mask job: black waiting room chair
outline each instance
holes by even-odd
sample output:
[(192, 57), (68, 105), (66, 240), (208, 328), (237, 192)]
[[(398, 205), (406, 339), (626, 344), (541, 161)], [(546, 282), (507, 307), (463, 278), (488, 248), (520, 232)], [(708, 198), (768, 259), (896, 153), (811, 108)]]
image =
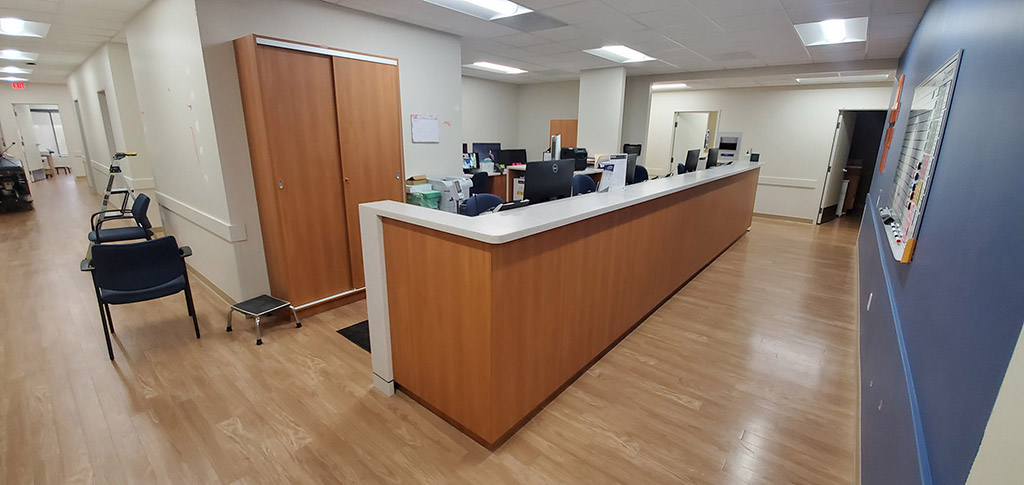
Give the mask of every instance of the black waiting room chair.
[(110, 336), (114, 332), (109, 306), (152, 300), (184, 292), (187, 308), (193, 322), (196, 338), (200, 338), (200, 333), (184, 259), (193, 253), (188, 246), (179, 247), (173, 235), (157, 239), (132, 243), (94, 245), (91, 249), (91, 257), (81, 261), (81, 271), (91, 271), (110, 359), (114, 360)]
[(643, 165), (638, 165), (635, 167), (635, 171), (632, 183), (638, 183), (645, 182), (649, 180), (649, 175), (647, 169)]
[[(136, 196), (130, 211), (111, 210), (94, 213), (91, 218), (92, 231), (88, 235), (89, 241), (96, 244), (141, 239), (151, 239), (153, 235), (152, 226), (147, 215), (150, 199), (147, 195), (140, 193)], [(128, 219), (134, 219), (135, 226), (104, 229), (101, 227), (106, 221)]]

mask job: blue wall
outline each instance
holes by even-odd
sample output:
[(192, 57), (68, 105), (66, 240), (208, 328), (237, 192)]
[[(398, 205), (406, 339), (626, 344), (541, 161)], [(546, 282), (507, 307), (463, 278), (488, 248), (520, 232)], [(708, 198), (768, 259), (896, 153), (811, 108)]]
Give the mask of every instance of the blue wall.
[[(880, 243), (876, 210), (866, 211), (859, 248), (861, 277), (862, 463), (864, 483), (896, 483), (885, 477), (906, 477), (919, 464), (921, 481), (943, 484), (963, 483), (967, 478), (1024, 319), (1024, 63), (1024, 2), (1017, 0), (934, 0), (925, 14), (899, 66), (906, 77), (901, 111), (885, 172), (874, 177), (869, 198), (873, 204), (882, 193), (883, 204), (891, 191), (913, 89), (959, 49), (964, 51), (947, 125), (912, 263), (896, 264), (887, 247), (864, 247)], [(880, 400), (892, 404), (892, 417), (877, 409)], [(866, 295), (875, 293), (872, 311), (865, 311)]]

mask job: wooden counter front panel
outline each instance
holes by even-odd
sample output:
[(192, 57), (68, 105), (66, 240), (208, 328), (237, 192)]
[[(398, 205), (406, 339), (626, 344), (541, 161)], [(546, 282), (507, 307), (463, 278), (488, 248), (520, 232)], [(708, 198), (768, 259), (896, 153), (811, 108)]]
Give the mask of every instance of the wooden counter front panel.
[(490, 245), (389, 219), (383, 219), (383, 230), (394, 377), (399, 385), (478, 436), (492, 434), (491, 403), (491, 312)]
[(758, 174), (756, 170), (495, 247), (493, 258), (494, 281), (492, 338), (494, 343), (493, 367), (495, 428), (504, 432), (511, 429), (638, 322), (750, 228)]
[(492, 448), (579, 372), (744, 233), (751, 223), (758, 171), (755, 170), (501, 245), (492, 245), (385, 218), (384, 241), (395, 383), (483, 443)]

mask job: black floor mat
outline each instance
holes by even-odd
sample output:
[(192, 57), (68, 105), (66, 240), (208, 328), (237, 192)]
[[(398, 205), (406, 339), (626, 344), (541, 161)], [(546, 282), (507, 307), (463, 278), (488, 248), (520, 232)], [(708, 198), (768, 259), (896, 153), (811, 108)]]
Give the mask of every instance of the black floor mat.
[(339, 330), (337, 332), (367, 352), (371, 352), (368, 325), (368, 321), (364, 321)]

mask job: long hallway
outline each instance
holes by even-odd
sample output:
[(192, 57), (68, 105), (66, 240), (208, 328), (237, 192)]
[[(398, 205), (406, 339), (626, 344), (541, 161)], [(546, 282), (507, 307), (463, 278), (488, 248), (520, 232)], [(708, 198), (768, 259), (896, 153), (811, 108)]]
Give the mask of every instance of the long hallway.
[(335, 332), (366, 317), (362, 301), (309, 318), (299, 330), (288, 324), (268, 327), (261, 347), (254, 346), (253, 324), (236, 319), (234, 333), (224, 332), (227, 305), (214, 292), (192, 279), (203, 339), (195, 340), (182, 296), (113, 308), (115, 362), (108, 361), (90, 277), (77, 268), (87, 246), (88, 217), (100, 203), (84, 181), (65, 176), (34, 184), (35, 211), (0, 215), (0, 479), (4, 483), (194, 483), (431, 482), (830, 483), (853, 483), (855, 475), (857, 396), (857, 341), (855, 323), (855, 249), (857, 220), (818, 226), (755, 217), (754, 228), (638, 327), (496, 452), (492, 454), (401, 393), (389, 399), (372, 388), (369, 355)]

